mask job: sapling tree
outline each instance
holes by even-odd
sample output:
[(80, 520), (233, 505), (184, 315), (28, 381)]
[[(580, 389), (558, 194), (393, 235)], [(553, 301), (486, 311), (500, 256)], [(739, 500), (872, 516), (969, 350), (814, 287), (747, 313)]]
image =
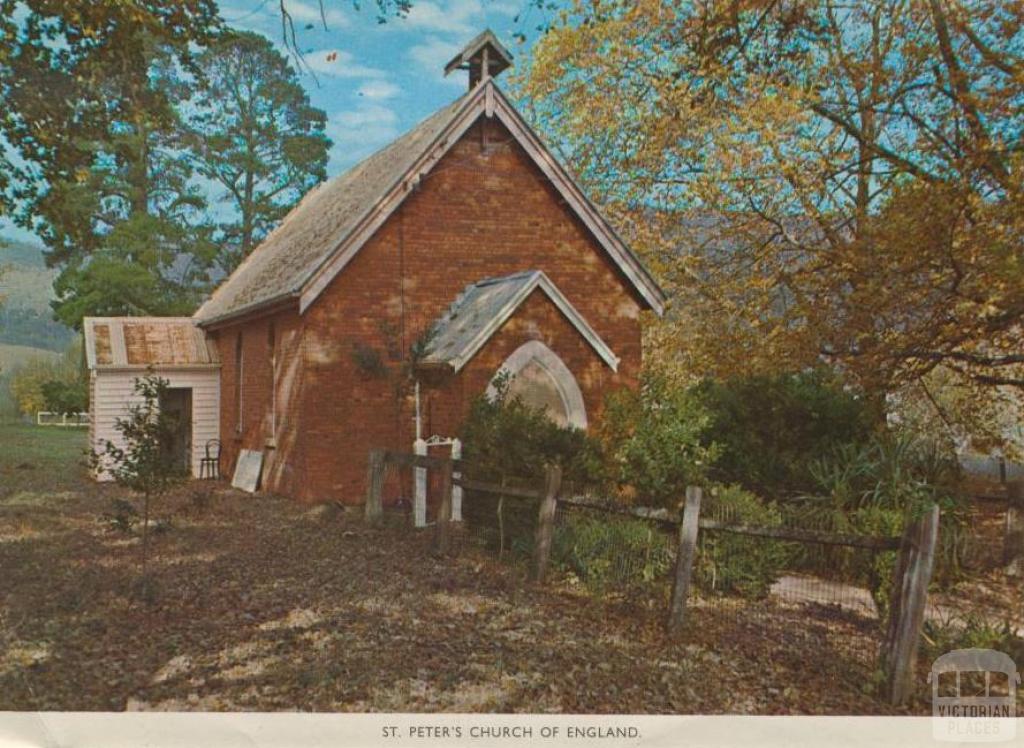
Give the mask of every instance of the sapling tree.
[(102, 451), (92, 453), (92, 468), (109, 472), (117, 483), (128, 488), (141, 498), (143, 520), (141, 561), (143, 590), (149, 590), (149, 581), (147, 573), (150, 510), (152, 503), (185, 479), (186, 472), (170, 447), (178, 425), (178, 419), (160, 408), (161, 397), (168, 387), (168, 381), (152, 374), (135, 380), (134, 391), (140, 400), (129, 406), (127, 416), (116, 420), (114, 429), (121, 435), (121, 445), (108, 440), (104, 443)]

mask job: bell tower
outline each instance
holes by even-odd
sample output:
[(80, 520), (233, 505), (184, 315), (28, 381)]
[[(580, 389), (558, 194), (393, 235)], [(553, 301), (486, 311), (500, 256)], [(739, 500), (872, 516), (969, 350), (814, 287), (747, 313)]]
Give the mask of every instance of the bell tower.
[(513, 65), (512, 56), (491, 30), (487, 29), (472, 40), (454, 57), (446, 65), (444, 71), (446, 76), (456, 69), (469, 70), (469, 86), (470, 90), (480, 83), (498, 75)]

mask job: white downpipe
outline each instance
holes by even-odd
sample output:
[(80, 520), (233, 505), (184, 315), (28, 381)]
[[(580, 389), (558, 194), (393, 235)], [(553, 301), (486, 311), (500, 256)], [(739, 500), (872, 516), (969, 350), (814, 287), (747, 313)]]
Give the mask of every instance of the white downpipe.
[[(452, 490), (452, 521), (457, 522), (462, 522), (462, 508), (463, 490), (461, 485), (453, 485)], [(462, 444), (460, 439), (454, 438), (451, 443), (451, 456), (453, 460), (461, 459), (462, 453)], [(461, 472), (453, 471), (453, 478), (457, 478), (461, 477)]]
[[(420, 467), (414, 467), (414, 499), (413, 504), (414, 526), (420, 528), (426, 526), (427, 469)], [(428, 451), (427, 442), (421, 438), (417, 438), (414, 442), (413, 448), (416, 455), (426, 456)], [(417, 422), (417, 433), (418, 431), (418, 420)]]
[(422, 422), (421, 411), (420, 388), (420, 383), (416, 379), (414, 387), (415, 409), (415, 437), (417, 441), (422, 439)]

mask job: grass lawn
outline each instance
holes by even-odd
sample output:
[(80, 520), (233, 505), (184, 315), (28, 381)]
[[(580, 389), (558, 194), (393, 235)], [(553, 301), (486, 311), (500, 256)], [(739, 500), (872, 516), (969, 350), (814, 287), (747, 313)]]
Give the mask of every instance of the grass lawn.
[[(273, 497), (251, 497), (211, 483), (189, 483), (155, 508), (164, 530), (154, 535), (151, 570), (157, 589), (149, 602), (138, 596), (139, 530), (112, 524), (113, 500), (127, 497), (117, 486), (93, 484), (75, 464), (85, 436), (82, 432), (5, 426), (0, 432), (0, 468), (5, 486), (0, 496), (0, 710), (127, 710), (513, 711), (607, 713), (786, 713), (885, 714), (892, 710), (864, 687), (871, 673), (830, 651), (826, 641), (808, 639), (796, 620), (759, 639), (741, 610), (719, 621), (700, 608), (693, 609), (686, 638), (669, 641), (662, 632), (664, 604), (646, 606), (613, 598), (596, 598), (568, 586), (527, 584), (521, 571), (464, 546), (457, 558), (432, 557), (427, 536), (401, 527), (367, 528), (356, 511), (309, 507)], [(930, 705), (919, 701), (910, 710), (924, 714)]]
[(41, 427), (19, 423), (0, 423), (0, 501), (14, 494), (25, 491), (47, 495), (80, 489), (83, 485), (85, 452), (88, 440), (87, 428)]

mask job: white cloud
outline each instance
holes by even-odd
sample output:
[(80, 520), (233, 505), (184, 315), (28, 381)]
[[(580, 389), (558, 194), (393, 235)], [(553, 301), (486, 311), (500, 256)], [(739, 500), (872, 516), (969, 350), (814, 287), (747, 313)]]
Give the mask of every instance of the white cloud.
[(334, 144), (331, 157), (341, 163), (349, 164), (395, 139), (398, 135), (399, 117), (395, 111), (378, 103), (361, 102), (356, 108), (335, 113), (329, 119), (325, 129)]
[(351, 53), (342, 50), (332, 49), (322, 49), (311, 52), (304, 55), (305, 64), (316, 73), (332, 77), (347, 78), (381, 78), (386, 75), (385, 71), (357, 63)]
[(515, 0), (505, 0), (492, 2), (488, 4), (487, 9), (490, 12), (497, 13), (512, 18), (519, 16), (524, 11), (524, 4)]
[[(311, 4), (300, 0), (285, 0), (285, 8), (291, 17), (297, 34), (305, 29), (306, 25), (313, 24), (316, 29), (323, 30), (323, 24), (326, 19), (328, 30), (351, 27), (352, 23), (351, 17), (337, 8), (330, 8), (331, 0), (326, 0), (323, 17), (315, 1)], [(257, 0), (248, 0), (258, 7), (252, 8), (237, 5), (221, 5), (221, 16), (231, 25), (244, 28), (251, 28), (255, 25), (270, 24), (280, 30), (281, 19), (279, 2), (257, 4)]]
[(463, 43), (482, 30), (485, 14), (480, 0), (451, 0), (442, 4), (427, 0), (414, 3), (405, 19), (396, 19), (393, 27), (397, 30), (410, 30), (456, 34), (464, 37)]
[(437, 37), (428, 37), (424, 43), (413, 46), (408, 50), (407, 55), (414, 63), (428, 73), (435, 73), (438, 79), (455, 84), (461, 87), (465, 86), (464, 74), (454, 73), (448, 77), (444, 77), (444, 66), (461, 50), (464, 45), (458, 42), (449, 42)]
[(378, 104), (361, 104), (355, 109), (336, 113), (332, 118), (332, 123), (337, 126), (353, 128), (376, 127), (392, 127), (398, 123), (398, 114), (388, 107)]
[(395, 84), (385, 80), (371, 80), (363, 84), (358, 90), (358, 95), (373, 100), (384, 100), (392, 98), (400, 93), (401, 89)]
[(351, 26), (351, 20), (346, 14), (336, 8), (328, 8), (329, 0), (325, 0), (325, 5), (323, 17), (318, 6), (305, 3), (298, 0), (285, 0), (284, 6), (296, 25), (312, 23), (322, 29), (324, 20), (326, 20), (328, 29), (341, 28)]

